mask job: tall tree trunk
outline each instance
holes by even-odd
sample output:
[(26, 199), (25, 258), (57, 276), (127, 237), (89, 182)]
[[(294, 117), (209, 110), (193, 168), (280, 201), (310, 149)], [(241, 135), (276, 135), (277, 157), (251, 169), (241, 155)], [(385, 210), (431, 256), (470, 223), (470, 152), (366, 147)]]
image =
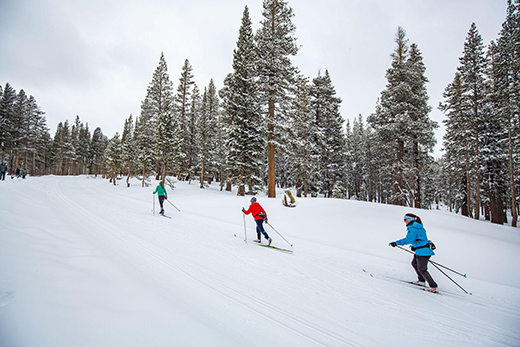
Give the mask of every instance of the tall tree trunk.
[(517, 226), (517, 222), (518, 216), (516, 206), (515, 182), (514, 178), (513, 163), (513, 146), (512, 142), (511, 125), (508, 130), (508, 134), (509, 160), (509, 169), (511, 197), (512, 226), (515, 227)]
[(276, 198), (275, 175), (275, 159), (274, 136), (274, 118), (275, 104), (274, 99), (271, 98), (269, 101), (268, 118), (267, 126), (268, 134), (267, 153), (268, 151), (268, 198)]
[(418, 141), (414, 138), (417, 136), (414, 136), (413, 146), (415, 171), (416, 178), (414, 198), (414, 207), (417, 208), (421, 208), (422, 201), (421, 196), (421, 182), (419, 154), (419, 150)]
[(31, 175), (36, 175), (35, 157), (36, 150), (33, 150), (32, 163), (32, 171)]
[(204, 161), (202, 158), (201, 162), (201, 166), (200, 183), (200, 187), (201, 189), (204, 188)]
[(475, 219), (480, 219), (480, 171), (479, 142), (479, 138), (478, 133), (477, 131), (475, 138), (475, 150), (476, 166), (475, 164), (476, 173), (475, 177), (476, 183), (475, 181), (476, 189), (475, 212)]
[(398, 150), (397, 148), (396, 168), (394, 186), (394, 195), (393, 200), (394, 200), (393, 204), (403, 206), (404, 202), (402, 198), (402, 188), (403, 184), (402, 169), (404, 154), (404, 141), (398, 138), (397, 143)]
[(142, 177), (142, 187), (146, 186), (145, 185), (145, 177), (146, 169), (145, 171), (146, 166), (144, 162), (143, 161)]
[(465, 158), (466, 162), (465, 165), (466, 185), (466, 195), (467, 203), (466, 201), (467, 211), (467, 216), (471, 218), (473, 217), (472, 211), (471, 208), (471, 192), (470, 177), (469, 162), (469, 158), (468, 153), (469, 152), (465, 151)]

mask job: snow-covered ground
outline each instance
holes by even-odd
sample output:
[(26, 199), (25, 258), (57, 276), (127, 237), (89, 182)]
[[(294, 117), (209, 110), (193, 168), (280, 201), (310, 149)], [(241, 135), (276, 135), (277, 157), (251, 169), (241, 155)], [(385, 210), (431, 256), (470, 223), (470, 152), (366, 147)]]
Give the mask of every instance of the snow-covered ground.
[[(166, 212), (172, 219), (152, 215), (154, 185), (143, 189), (136, 180), (128, 189), (122, 180), (117, 187), (92, 176), (68, 177), (48, 176), (0, 181), (0, 347), (139, 346), (498, 346), (520, 346), (520, 229), (477, 221), (442, 211), (413, 211), (421, 216), (429, 236), (437, 246), (437, 254), (432, 260), (466, 274), (466, 278), (444, 271), (472, 295), (466, 294), (432, 265), (429, 269), (439, 285), (441, 295), (426, 292), (399, 280), (416, 280), (409, 253), (388, 246), (388, 242), (404, 237), (406, 232), (402, 217), (413, 209), (364, 202), (317, 198), (297, 199), (297, 208), (287, 208), (281, 205), (282, 192), (276, 199), (267, 199), (262, 193), (257, 197), (268, 213), (270, 224), (294, 245), (292, 255), (244, 242), (244, 221), (241, 208), (249, 205), (249, 197), (237, 197), (235, 192), (221, 192), (215, 184), (201, 191), (196, 183), (177, 182), (175, 191), (168, 190), (170, 199), (182, 212), (166, 203)], [(266, 227), (276, 246), (291, 248), (272, 228)], [(255, 236), (252, 216), (246, 216), (247, 237), (250, 242)]]

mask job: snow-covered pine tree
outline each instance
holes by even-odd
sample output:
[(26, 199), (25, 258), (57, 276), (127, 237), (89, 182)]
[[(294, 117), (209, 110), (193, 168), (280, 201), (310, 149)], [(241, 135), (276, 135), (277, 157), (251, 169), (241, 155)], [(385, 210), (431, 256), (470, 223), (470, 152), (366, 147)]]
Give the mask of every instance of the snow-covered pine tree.
[(368, 199), (368, 193), (367, 189), (369, 185), (367, 181), (367, 168), (368, 164), (367, 149), (368, 141), (365, 130), (363, 119), (360, 114), (357, 119), (354, 119), (351, 132), (347, 136), (347, 140), (349, 152), (348, 156), (350, 160), (346, 161), (349, 165), (349, 185), (349, 198), (353, 198), (365, 201)]
[(132, 114), (125, 121), (121, 138), (122, 157), (123, 165), (123, 170), (127, 177), (126, 184), (127, 182), (127, 187), (131, 186), (129, 180), (133, 173), (135, 165), (137, 162), (137, 155), (135, 143), (134, 130), (134, 124)]
[(257, 83), (257, 76), (256, 65), (257, 61), (256, 48), (253, 38), (252, 27), (247, 5), (243, 13), (237, 46), (233, 54), (233, 72), (227, 76), (224, 82), (224, 88), (219, 92), (222, 100), (224, 122), (226, 126), (225, 146), (226, 152), (226, 180), (230, 183), (238, 186), (237, 195), (245, 195), (247, 186), (249, 192), (255, 192), (262, 187), (263, 176), (262, 172), (265, 149), (265, 141), (259, 93)]
[(115, 185), (116, 185), (117, 176), (122, 172), (123, 168), (123, 164), (122, 145), (120, 135), (117, 131), (114, 136), (110, 140), (104, 154), (104, 159), (105, 169), (109, 176), (109, 181)]
[(144, 111), (144, 120), (151, 115), (151, 123), (156, 127), (153, 145), (153, 151), (157, 169), (156, 172), (157, 178), (161, 178), (164, 181), (167, 174), (176, 168), (176, 158), (178, 138), (178, 130), (173, 115), (173, 85), (169, 78), (167, 65), (163, 53), (161, 53), (159, 64), (154, 72), (152, 80), (148, 86), (146, 98), (146, 104), (142, 106), (142, 112), (141, 116), (143, 117), (143, 106), (147, 108)]
[(81, 161), (81, 173), (86, 175), (87, 171), (89, 154), (90, 150), (90, 146), (91, 136), (89, 128), (88, 123), (85, 124), (81, 123), (79, 134), (77, 154)]
[(189, 182), (197, 177), (198, 159), (198, 153), (199, 147), (197, 135), (197, 123), (200, 116), (201, 106), (202, 102), (198, 86), (194, 82), (190, 100), (190, 105), (187, 119), (185, 135), (186, 143), (185, 141), (186, 155), (186, 170), (188, 173), (188, 178)]
[(461, 78), (461, 82), (463, 90), (462, 98), (468, 113), (468, 118), (471, 135), (472, 149), (471, 157), (472, 171), (475, 178), (474, 192), (475, 199), (474, 218), (479, 220), (480, 216), (481, 161), (480, 148), (483, 138), (483, 119), (485, 118), (484, 107), (486, 100), (486, 89), (484, 83), (487, 65), (482, 38), (478, 31), (476, 24), (472, 22), (464, 47), (463, 56), (459, 58), (460, 64), (458, 68)]
[(79, 170), (79, 164), (80, 158), (78, 154), (79, 150), (79, 135), (80, 129), (82, 124), (78, 115), (77, 115), (75, 119), (74, 123), (71, 127), (71, 138), (72, 146), (74, 149), (74, 156), (72, 160), (71, 167), (71, 174), (75, 175), (80, 173)]
[(471, 216), (471, 184), (472, 180), (471, 169), (472, 143), (471, 130), (469, 126), (469, 114), (463, 96), (464, 92), (460, 73), (457, 72), (452, 82), (447, 86), (443, 95), (445, 101), (440, 103), (439, 108), (448, 118), (444, 120), (445, 126), (445, 132), (443, 145), (445, 150), (444, 161), (444, 170), (448, 177), (448, 186), (453, 187), (448, 197), (450, 209), (455, 208), (456, 211), (461, 210), (462, 215)]
[(289, 127), (293, 135), (291, 138), (291, 149), (292, 155), (290, 159), (292, 181), (294, 181), (296, 189), (296, 193), (298, 197), (311, 195), (316, 197), (318, 190), (319, 158), (320, 158), (317, 140), (318, 136), (318, 128), (316, 127), (315, 114), (312, 110), (310, 89), (311, 91), (311, 86), (308, 78), (300, 75), (296, 81), (295, 95), (293, 99), (291, 123)]
[[(90, 172), (95, 174), (96, 176), (101, 173), (102, 166), (103, 162), (103, 155), (108, 144), (108, 140), (106, 136), (102, 132), (101, 128), (97, 127), (94, 131), (92, 135), (89, 157), (89, 162)], [(57, 125), (60, 126), (61, 123)]]
[(28, 97), (23, 89), (19, 91), (16, 97), (12, 116), (9, 120), (7, 129), (8, 136), (10, 140), (11, 150), (14, 160), (13, 168), (18, 168), (20, 167), (25, 169), (25, 163), (23, 155), (27, 141), (28, 124)]
[(28, 173), (31, 175), (40, 175), (45, 173), (45, 167), (49, 153), (48, 150), (50, 143), (50, 137), (49, 130), (46, 124), (46, 120), (44, 116), (44, 113), (37, 104), (35, 98), (31, 95), (28, 101), (29, 110), (28, 129), (28, 140), (26, 146), (27, 152), (32, 155), (31, 161), (31, 169)]
[(153, 145), (155, 141), (156, 133), (156, 126), (153, 118), (153, 114), (149, 99), (145, 98), (141, 104), (141, 109), (140, 116), (136, 121), (134, 133), (134, 137), (137, 161), (139, 166), (139, 172), (142, 176), (142, 187), (145, 187), (146, 178), (153, 169), (154, 159), (154, 152)]
[(392, 177), (385, 177), (385, 182), (380, 183), (384, 186), (391, 182), (390, 202), (399, 205), (407, 205), (420, 207), (422, 195), (420, 191), (422, 174), (426, 162), (432, 162), (428, 156), (435, 143), (433, 132), (437, 124), (429, 119), (430, 106), (428, 106), (428, 98), (425, 85), (428, 80), (424, 75), (425, 69), (420, 52), (415, 44), (409, 46), (405, 30), (399, 26), (396, 37), (396, 48), (392, 56), (392, 63), (386, 74), (388, 84), (382, 93), (375, 113), (368, 118), (369, 123), (375, 131), (380, 147), (379, 152), (384, 156), (381, 169), (387, 172), (381, 172), (381, 178), (390, 172)]
[(376, 132), (378, 136), (380, 143), (385, 145), (388, 151), (386, 154), (391, 163), (387, 163), (385, 170), (392, 173), (392, 183), (393, 187), (390, 199), (391, 203), (399, 205), (405, 205), (409, 200), (409, 195), (404, 183), (405, 161), (405, 143), (407, 139), (406, 131), (409, 127), (409, 121), (407, 113), (409, 108), (408, 100), (412, 97), (409, 85), (409, 75), (406, 62), (409, 55), (409, 47), (405, 32), (403, 28), (399, 27), (395, 38), (396, 46), (395, 51), (391, 54), (392, 60), (391, 66), (386, 73), (386, 77), (388, 81), (386, 88), (382, 91), (378, 106), (375, 113), (368, 118), (369, 122)]
[(346, 183), (346, 168), (345, 164), (346, 154), (346, 138), (343, 129), (343, 124), (344, 120), (339, 113), (339, 108), (342, 100), (336, 96), (336, 92), (331, 80), (328, 69), (323, 76), (319, 75), (313, 81), (311, 88), (311, 106), (318, 131), (318, 139), (317, 144), (320, 155), (319, 188), (321, 192), (327, 197), (344, 198), (347, 192)]
[[(13, 117), (14, 111), (14, 107), (16, 99), (16, 92), (14, 88), (7, 82), (3, 91), (2, 96), (0, 100), (0, 144), (2, 152), (2, 160), (9, 154), (12, 159), (12, 142), (10, 134), (11, 121)], [(10, 166), (12, 167), (12, 163)]]
[(191, 96), (195, 82), (193, 80), (192, 67), (188, 59), (186, 59), (182, 68), (181, 76), (179, 79), (179, 85), (177, 88), (177, 92), (174, 98), (174, 102), (173, 107), (175, 124), (177, 124), (180, 132), (177, 141), (180, 148), (180, 156), (181, 164), (178, 175), (179, 179), (186, 179), (189, 177), (188, 166), (188, 161), (189, 159), (187, 146), (189, 141), (188, 120), (190, 109)]
[(54, 169), (55, 174), (60, 175), (67, 175), (71, 174), (71, 165), (72, 161), (75, 156), (75, 151), (72, 142), (71, 132), (71, 128), (67, 119), (64, 123), (60, 122), (57, 127), (52, 146), (53, 159), (55, 170)]
[(505, 141), (507, 144), (507, 169), (509, 185), (510, 206), (512, 215), (511, 225), (516, 228), (517, 224), (520, 205), (518, 199), (518, 193), (520, 189), (520, 148), (520, 51), (518, 48), (520, 45), (520, 0), (508, 0), (507, 14), (497, 41), (497, 51), (495, 57), (495, 75), (498, 102), (500, 103), (500, 113), (502, 114), (504, 129), (507, 133), (507, 137)]
[(278, 140), (276, 128), (287, 123), (283, 118), (284, 114), (278, 109), (282, 103), (287, 103), (287, 95), (296, 72), (289, 57), (297, 54), (298, 48), (294, 34), (296, 29), (292, 21), (293, 11), (286, 0), (263, 0), (263, 19), (260, 23), (261, 27), (257, 32), (255, 38), (257, 44), (259, 83), (264, 103), (267, 107), (267, 114), (266, 118), (267, 128), (268, 181), (268, 197), (276, 197), (275, 158), (275, 148)]
[(218, 151), (222, 149), (217, 146), (217, 135), (219, 116), (219, 102), (215, 85), (212, 78), (208, 87), (204, 89), (200, 114), (197, 120), (197, 128), (198, 157), (200, 177), (200, 188), (204, 188), (204, 181), (210, 176), (215, 173), (216, 164), (215, 157)]
[(423, 62), (422, 56), (416, 44), (411, 44), (408, 58), (406, 62), (410, 77), (409, 83), (411, 91), (409, 103), (410, 107), (408, 114), (410, 121), (409, 131), (407, 135), (411, 138), (410, 165), (412, 169), (407, 178), (411, 193), (413, 194), (414, 208), (421, 208), (422, 206), (424, 180), (428, 178), (428, 174), (431, 171), (428, 166), (433, 164), (433, 158), (429, 155), (433, 150), (436, 143), (434, 130), (438, 127), (438, 123), (430, 119), (431, 106), (428, 104), (429, 100), (426, 87), (428, 80), (425, 75), (426, 68)]
[(485, 82), (486, 90), (486, 101), (483, 106), (483, 111), (485, 115), (482, 119), (483, 124), (482, 139), (480, 149), (482, 159), (481, 164), (482, 175), (481, 184), (482, 190), (481, 199), (486, 220), (491, 220), (492, 223), (502, 224), (506, 222), (507, 184), (507, 149), (505, 145), (507, 142), (507, 125), (505, 124), (502, 109), (502, 103), (497, 75), (501, 72), (496, 60), (498, 51), (495, 43), (492, 41), (487, 52), (488, 60), (487, 78)]

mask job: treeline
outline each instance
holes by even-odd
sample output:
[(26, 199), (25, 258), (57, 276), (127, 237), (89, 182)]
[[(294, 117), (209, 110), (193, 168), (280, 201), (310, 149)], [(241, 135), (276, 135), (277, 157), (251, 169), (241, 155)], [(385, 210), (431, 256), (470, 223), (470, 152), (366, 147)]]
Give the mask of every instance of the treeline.
[(11, 174), (19, 167), (32, 176), (52, 174), (61, 175), (72, 175), (104, 172), (104, 152), (108, 142), (107, 137), (103, 135), (101, 129), (97, 128), (92, 136), (89, 130), (88, 124), (83, 124), (77, 116), (73, 125), (66, 121), (58, 124), (54, 138), (51, 138), (44, 114), (33, 96), (27, 96), (23, 89), (18, 92), (8, 83), (4, 87), (0, 86), (0, 153), (2, 161), (6, 160)]
[(408, 42), (404, 29), (398, 28), (390, 66), (386, 73), (387, 83), (379, 98), (374, 112), (365, 119), (361, 116), (345, 125), (339, 110), (342, 100), (337, 97), (331, 77), (327, 70), (312, 78), (303, 75), (290, 61), (300, 48), (296, 43), (292, 9), (285, 0), (264, 0), (261, 24), (257, 32), (253, 32), (248, 7), (244, 9), (233, 59), (232, 72), (225, 78), (222, 89), (217, 90), (213, 80), (201, 89), (196, 85), (190, 60), (184, 62), (176, 88), (170, 79), (165, 57), (161, 55), (137, 117), (126, 118), (122, 131), (108, 140), (97, 127), (92, 136), (77, 116), (74, 124), (60, 123), (52, 140), (45, 125), (45, 119), (35, 102), (24, 111), (28, 118), (40, 117), (39, 131), (22, 135), (25, 124), (17, 111), (23, 99), (6, 84), (0, 103), (2, 156), (10, 159), (33, 156), (29, 174), (62, 174), (103, 173), (115, 183), (117, 176), (139, 177), (145, 185), (146, 178), (154, 175), (158, 179), (174, 176), (181, 180), (197, 181), (201, 188), (214, 181), (228, 191), (235, 185), (239, 195), (252, 194), (266, 189), (269, 197), (275, 197), (275, 187), (294, 188), (299, 196), (318, 196), (354, 199), (422, 208), (433, 208), (445, 203), (450, 210), (478, 219), (482, 216), (495, 223), (506, 223), (507, 211), (511, 211), (512, 225), (516, 226), (519, 205), (517, 194), (520, 183), (520, 59), (517, 47), (520, 42), (520, 0), (508, 1), (508, 12), (498, 39), (485, 48), (475, 24), (471, 25), (457, 72), (444, 93), (444, 101), (438, 106), (445, 114), (444, 156), (436, 161), (431, 154), (436, 143), (434, 132), (439, 125), (429, 118), (431, 108), (426, 88), (425, 66), (418, 44)]

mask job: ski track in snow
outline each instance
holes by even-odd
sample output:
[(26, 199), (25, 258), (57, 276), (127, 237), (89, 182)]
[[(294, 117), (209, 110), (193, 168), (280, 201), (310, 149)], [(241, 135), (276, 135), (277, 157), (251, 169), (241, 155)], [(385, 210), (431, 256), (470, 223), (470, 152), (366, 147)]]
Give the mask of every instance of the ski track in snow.
[[(208, 330), (200, 332), (200, 341), (216, 335), (220, 340), (212, 340), (212, 345), (385, 346), (405, 346), (407, 341), (434, 341), (437, 346), (472, 346), (479, 345), (520, 346), (520, 337), (514, 325), (520, 322), (519, 303), (519, 288), (511, 288), (512, 296), (501, 298), (498, 292), (494, 298), (489, 290), (502, 287), (491, 283), (481, 286), (484, 293), (471, 296), (464, 294), (435, 273), (435, 278), (442, 281), (441, 295), (422, 292), (396, 280), (410, 276), (409, 257), (377, 256), (354, 244), (347, 249), (342, 248), (340, 240), (314, 242), (316, 231), (309, 226), (309, 233), (299, 225), (297, 231), (283, 228), (295, 245), (293, 255), (247, 244), (242, 239), (244, 226), (240, 206), (247, 200), (222, 192), (198, 190), (182, 181), (169, 196), (181, 212), (165, 202), (165, 207), (172, 219), (160, 218), (150, 212), (152, 187), (144, 188), (112, 186), (105, 180), (83, 176), (30, 178), (24, 181), (10, 182), (10, 187), (0, 187), (0, 193), (12, 189), (28, 211), (46, 209), (58, 211), (63, 220), (43, 223), (41, 229), (16, 230), (21, 236), (48, 235), (33, 245), (42, 254), (49, 253), (47, 259), (87, 271), (102, 271), (104, 262), (108, 260), (118, 265), (132, 280), (146, 283), (151, 295), (175, 308), (179, 316), (186, 315), (199, 322)], [(0, 280), (0, 320), (10, 317), (5, 309), (15, 306), (17, 295), (11, 291), (6, 280)], [(284, 206), (262, 198), (271, 220), (286, 226), (281, 219), (272, 219), (284, 212)], [(52, 240), (69, 246), (66, 259), (59, 259), (61, 250), (52, 244)], [(315, 200), (333, 210), (342, 201)], [(250, 215), (246, 221), (249, 239), (255, 233)], [(58, 229), (63, 225), (70, 225), (70, 235), (51, 228), (56, 223)], [(98, 249), (95, 254), (81, 253), (84, 242), (91, 243), (84, 248)], [(281, 246), (284, 241), (267, 227), (271, 237)], [(381, 240), (383, 244), (393, 237), (405, 234), (402, 228), (393, 235)], [(344, 216), (338, 222), (332, 222), (332, 229), (342, 225)], [(100, 335), (92, 345), (105, 342)], [(305, 203), (288, 213), (305, 209)], [(191, 340), (180, 332), (180, 341)], [(471, 284), (477, 288), (481, 281), (472, 280)], [(160, 346), (172, 341), (165, 336)], [(497, 317), (501, 322), (492, 322), (489, 317)], [(359, 222), (354, 228), (363, 228), (364, 224)], [(308, 218), (303, 210), (301, 217)]]
[[(317, 326), (311, 322), (294, 317), (275, 307), (266, 305), (262, 306), (250, 304), (256, 301), (254, 297), (242, 293), (236, 290), (231, 286), (227, 285), (215, 277), (196, 269), (187, 262), (176, 261), (174, 257), (166, 257), (157, 253), (156, 250), (152, 249), (141, 244), (137, 240), (130, 237), (111, 222), (107, 221), (100, 222), (96, 221), (96, 216), (91, 214), (88, 210), (76, 203), (60, 191), (60, 185), (57, 179), (54, 186), (56, 195), (63, 202), (63, 206), (69, 206), (71, 211), (83, 217), (84, 221), (91, 224), (90, 229), (95, 229), (109, 233), (126, 243), (145, 255), (185, 276), (193, 281), (197, 284), (206, 286), (206, 288), (256, 314), (275, 323), (288, 330), (301, 336), (317, 345), (327, 346), (336, 343), (347, 346), (361, 346), (361, 345), (327, 330), (326, 328)], [(312, 330), (330, 341), (322, 343), (305, 332)], [(296, 323), (297, 327), (293, 328), (288, 324), (283, 322), (280, 317)], [(205, 223), (201, 223), (200, 220), (196, 223), (201, 225), (201, 227), (206, 227), (211, 224)], [(197, 241), (202, 243), (202, 236), (197, 233)], [(218, 256), (219, 252), (212, 251), (212, 256)], [(212, 244), (217, 244), (212, 236)], [(175, 252), (167, 248), (173, 256)], [(349, 332), (353, 334), (357, 334), (353, 331)]]

